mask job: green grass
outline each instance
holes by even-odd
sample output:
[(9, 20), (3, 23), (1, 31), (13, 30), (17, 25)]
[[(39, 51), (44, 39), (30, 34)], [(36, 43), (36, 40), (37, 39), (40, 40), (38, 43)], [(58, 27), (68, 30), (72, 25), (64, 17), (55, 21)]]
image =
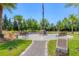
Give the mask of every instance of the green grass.
[(14, 41), (3, 42), (5, 43), (0, 43), (0, 56), (17, 56), (21, 54), (32, 42), (31, 40), (12, 40)]
[(48, 42), (48, 55), (51, 56), (55, 56), (56, 54), (56, 40), (51, 40), (49, 41)]
[(72, 39), (69, 40), (69, 55), (72, 56), (79, 56), (79, 51), (76, 49), (79, 48), (79, 35), (75, 34), (74, 34)]
[[(79, 51), (76, 49), (79, 49), (79, 37), (78, 32), (74, 32), (74, 33), (73, 35), (70, 31), (70, 35), (72, 35), (74, 37), (69, 40), (69, 45), (68, 43), (69, 47), (69, 56), (79, 56)], [(51, 40), (49, 41), (48, 42), (48, 55), (51, 56), (55, 56), (56, 54), (56, 40)], [(69, 33), (69, 32), (68, 31), (68, 33)]]

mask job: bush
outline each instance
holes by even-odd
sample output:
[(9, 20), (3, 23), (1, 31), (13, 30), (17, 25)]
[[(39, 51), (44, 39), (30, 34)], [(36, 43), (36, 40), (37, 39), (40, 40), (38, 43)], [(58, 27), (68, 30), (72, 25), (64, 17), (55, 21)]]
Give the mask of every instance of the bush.
[(63, 36), (67, 35), (67, 32), (65, 31), (61, 31), (63, 32), (59, 32), (59, 36)]

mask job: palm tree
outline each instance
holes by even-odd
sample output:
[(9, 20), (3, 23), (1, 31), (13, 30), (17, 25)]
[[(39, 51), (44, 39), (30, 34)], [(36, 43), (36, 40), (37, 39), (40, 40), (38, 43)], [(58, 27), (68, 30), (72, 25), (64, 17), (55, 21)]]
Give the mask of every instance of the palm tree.
[(4, 38), (2, 32), (2, 20), (3, 10), (6, 9), (10, 11), (11, 13), (12, 9), (15, 9), (16, 8), (16, 4), (14, 3), (0, 3), (0, 38)]
[[(64, 6), (66, 7), (74, 7), (79, 9), (79, 3), (69, 3)], [(72, 27), (72, 34), (73, 32), (73, 25)], [(78, 13), (79, 15), (79, 10)]]
[(66, 32), (66, 26), (68, 25), (68, 21), (70, 21), (65, 17), (62, 22), (63, 23), (63, 27)]
[(19, 15), (15, 15), (17, 16), (14, 16), (14, 20), (17, 22), (18, 26), (18, 30), (22, 29), (21, 28), (21, 26), (20, 26), (24, 19), (23, 16)]
[(69, 16), (69, 18), (71, 25), (72, 32), (73, 34), (74, 25), (76, 25), (78, 18), (77, 19), (76, 15), (73, 15), (73, 14)]
[[(74, 7), (79, 9), (79, 3), (68, 3), (64, 6), (67, 7)], [(79, 15), (79, 10), (78, 13)]]
[(74, 6), (75, 7), (79, 7), (79, 3), (68, 3), (64, 6), (69, 7)]

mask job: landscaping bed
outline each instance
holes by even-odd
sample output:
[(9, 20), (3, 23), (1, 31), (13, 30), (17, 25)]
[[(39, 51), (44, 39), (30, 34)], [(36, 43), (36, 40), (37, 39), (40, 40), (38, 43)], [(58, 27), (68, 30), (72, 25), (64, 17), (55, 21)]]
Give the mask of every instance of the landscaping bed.
[(16, 39), (18, 40), (9, 41), (2, 43), (0, 43), (0, 56), (17, 56), (21, 54), (32, 42), (31, 40), (22, 40), (18, 39), (20, 40)]

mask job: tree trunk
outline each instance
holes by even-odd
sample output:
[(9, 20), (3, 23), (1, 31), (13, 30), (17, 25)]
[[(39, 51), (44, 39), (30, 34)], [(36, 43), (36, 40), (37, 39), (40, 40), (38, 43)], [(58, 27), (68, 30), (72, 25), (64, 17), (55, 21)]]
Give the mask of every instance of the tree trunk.
[(0, 8), (0, 38), (3, 38), (2, 29), (2, 17), (3, 9), (1, 5)]
[(72, 35), (73, 33), (73, 24), (72, 26)]

